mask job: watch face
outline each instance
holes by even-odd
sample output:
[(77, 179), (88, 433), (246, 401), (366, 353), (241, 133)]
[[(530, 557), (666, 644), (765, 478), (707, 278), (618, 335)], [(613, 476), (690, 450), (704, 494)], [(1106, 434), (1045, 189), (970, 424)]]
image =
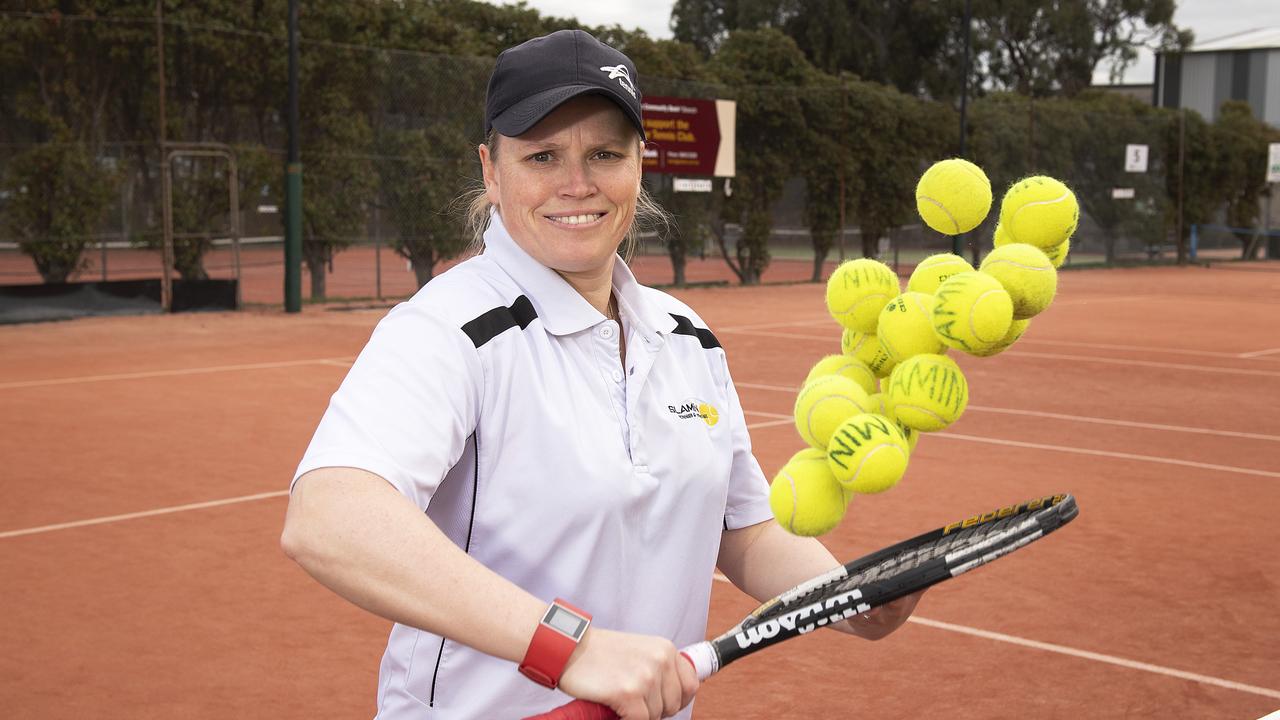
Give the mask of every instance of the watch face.
[(585, 630), (588, 622), (583, 618), (557, 605), (552, 605), (543, 621), (547, 625), (577, 641)]

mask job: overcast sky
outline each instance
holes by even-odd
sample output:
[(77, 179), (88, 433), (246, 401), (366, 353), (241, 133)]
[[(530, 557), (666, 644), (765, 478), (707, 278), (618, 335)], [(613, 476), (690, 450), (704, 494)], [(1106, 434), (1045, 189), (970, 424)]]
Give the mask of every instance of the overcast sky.
[[(574, 17), (588, 25), (620, 25), (626, 28), (641, 28), (653, 37), (663, 38), (672, 37), (668, 26), (672, 0), (527, 0), (527, 4), (545, 14), (561, 17)], [(1178, 0), (1175, 21), (1180, 27), (1188, 27), (1195, 32), (1197, 41), (1204, 41), (1261, 27), (1280, 27), (1280, 0)], [(1154, 74), (1154, 61), (1149, 53), (1144, 53), (1142, 58), (1126, 72), (1124, 83), (1150, 83)], [(1106, 82), (1108, 68), (1102, 67), (1094, 80)]]

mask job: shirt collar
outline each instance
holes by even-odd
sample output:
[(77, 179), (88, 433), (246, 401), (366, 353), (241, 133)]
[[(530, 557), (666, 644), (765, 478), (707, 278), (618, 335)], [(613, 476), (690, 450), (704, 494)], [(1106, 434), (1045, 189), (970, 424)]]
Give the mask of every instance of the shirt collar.
[(636, 279), (627, 264), (620, 257), (615, 260), (612, 276), (612, 283), (615, 293), (619, 299), (620, 312), (626, 314), (629, 319), (639, 323), (646, 334), (659, 333), (668, 333), (675, 329), (677, 321), (668, 313), (663, 312), (650, 299), (644, 288)]
[[(533, 258), (512, 239), (495, 208), (484, 235), (485, 248), (484, 254), (502, 268), (520, 288), (533, 305), (545, 328), (554, 335), (566, 335), (582, 331), (603, 321), (605, 317), (593, 307), (561, 276)], [(614, 264), (612, 283), (620, 304), (620, 310), (643, 325), (648, 332), (668, 332), (675, 327), (675, 320), (654, 306), (625, 263), (618, 257)]]

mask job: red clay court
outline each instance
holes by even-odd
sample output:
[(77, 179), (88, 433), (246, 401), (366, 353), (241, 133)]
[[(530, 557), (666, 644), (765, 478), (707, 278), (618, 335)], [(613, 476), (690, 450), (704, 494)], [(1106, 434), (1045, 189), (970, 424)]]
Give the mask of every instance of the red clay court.
[[(1215, 267), (1119, 269), (1064, 272), (1057, 300), (1012, 350), (991, 359), (959, 357), (971, 384), (971, 406), (952, 430), (923, 437), (901, 485), (886, 494), (856, 498), (844, 523), (824, 540), (846, 559), (980, 510), (1042, 494), (1070, 491), (1080, 500), (1081, 516), (1053, 538), (927, 594), (911, 623), (879, 644), (821, 632), (745, 659), (703, 686), (695, 715), (698, 720), (768, 718), (1258, 718), (1280, 707), (1280, 333), (1280, 267), (1266, 262), (1267, 272)], [(5, 500), (0, 509), (0, 706), (6, 718), (296, 718), (373, 716), (378, 662), (390, 625), (333, 596), (284, 557), (278, 546), (288, 481), (330, 396), (385, 309), (338, 311), (314, 305), (297, 317), (275, 311), (110, 318), (0, 328), (0, 450)], [(839, 348), (839, 330), (825, 313), (819, 284), (677, 291), (707, 320), (727, 349), (761, 463), (769, 474), (802, 444), (789, 419), (795, 391), (812, 361)], [(709, 632), (716, 635), (756, 604), (726, 584), (716, 583)], [(657, 266), (642, 280), (665, 282), (667, 271)]]

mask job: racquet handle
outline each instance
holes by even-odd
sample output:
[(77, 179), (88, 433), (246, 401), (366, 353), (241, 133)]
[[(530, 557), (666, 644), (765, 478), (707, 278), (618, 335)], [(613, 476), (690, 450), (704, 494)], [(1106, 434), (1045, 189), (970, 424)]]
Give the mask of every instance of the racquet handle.
[[(524, 720), (618, 720), (619, 716), (609, 707), (590, 701), (578, 699), (547, 712), (526, 718)], [(682, 649), (680, 655), (693, 666), (700, 682), (705, 680), (717, 670), (714, 650), (709, 642), (703, 641)]]

